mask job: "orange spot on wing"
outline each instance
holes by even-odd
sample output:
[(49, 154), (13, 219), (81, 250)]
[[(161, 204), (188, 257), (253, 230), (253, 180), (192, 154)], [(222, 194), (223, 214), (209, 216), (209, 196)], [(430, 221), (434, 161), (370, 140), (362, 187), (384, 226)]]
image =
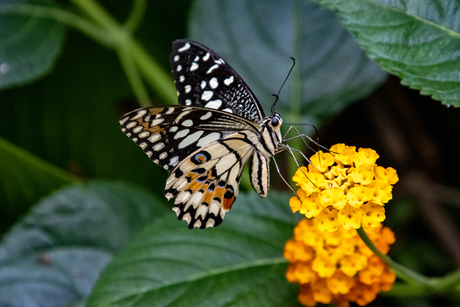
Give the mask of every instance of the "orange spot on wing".
[(189, 189), (193, 191), (194, 192), (198, 190), (203, 183), (201, 182), (202, 183), (195, 181), (194, 181), (190, 183), (185, 190), (189, 190)]
[(231, 207), (235, 200), (235, 197), (234, 196), (230, 198), (223, 198), (223, 200), (222, 204), (224, 209), (226, 210), (230, 210)]
[(205, 190), (202, 200), (202, 202), (204, 202), (208, 204), (208, 206), (211, 202), (214, 194), (214, 191)]

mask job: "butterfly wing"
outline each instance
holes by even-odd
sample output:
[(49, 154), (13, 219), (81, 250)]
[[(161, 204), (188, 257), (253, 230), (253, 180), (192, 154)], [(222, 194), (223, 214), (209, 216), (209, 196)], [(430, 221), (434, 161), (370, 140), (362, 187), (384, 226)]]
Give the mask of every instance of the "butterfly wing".
[[(173, 49), (170, 60), (172, 70), (178, 95), (179, 106), (150, 107), (136, 110), (124, 115), (120, 121), (123, 132), (141, 147), (151, 160), (171, 172), (166, 184), (165, 195), (168, 199), (175, 197), (174, 210), (180, 220), (186, 220), (190, 228), (196, 227), (205, 228), (219, 225), (238, 194), (238, 187), (242, 169), (255, 150), (265, 151), (265, 145), (261, 145), (262, 131), (267, 134), (265, 117), (262, 108), (252, 92), (238, 74), (219, 56), (209, 48), (191, 40), (178, 40), (173, 43)], [(268, 181), (260, 177), (268, 173), (267, 151), (263, 156), (258, 151), (257, 157), (262, 157), (266, 163), (259, 163), (262, 159), (253, 160), (252, 182), (260, 196), (265, 196), (268, 189)], [(262, 138), (271, 137), (266, 135)]]
[(173, 42), (173, 50), (170, 57), (170, 62), (178, 95), (179, 104), (205, 107), (227, 112), (240, 116), (254, 122), (260, 122), (265, 116), (261, 107), (254, 94), (234, 69), (229, 65), (218, 55), (206, 46), (190, 40), (181, 39)]
[(245, 119), (229, 113), (205, 108), (182, 106), (159, 106), (138, 109), (124, 115), (120, 121), (122, 131), (129, 137), (139, 146), (140, 146), (153, 162), (168, 170), (172, 170), (182, 161), (198, 149), (208, 144), (221, 139), (236, 132), (245, 130), (254, 131), (259, 129), (257, 125)]
[(173, 209), (176, 213), (179, 220), (186, 220), (190, 229), (194, 227), (204, 228), (217, 226), (221, 223), (227, 211), (229, 211), (238, 194), (239, 182), (243, 168), (254, 151), (254, 147), (248, 138), (249, 130), (235, 133), (207, 145), (193, 153), (178, 165), (171, 173), (166, 183), (165, 196), (169, 199), (175, 196), (175, 203)]

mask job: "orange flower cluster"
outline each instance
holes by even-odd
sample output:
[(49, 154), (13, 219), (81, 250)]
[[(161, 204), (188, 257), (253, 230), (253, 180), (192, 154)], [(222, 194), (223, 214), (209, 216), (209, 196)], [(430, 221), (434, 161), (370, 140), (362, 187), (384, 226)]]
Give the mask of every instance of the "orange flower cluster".
[[(348, 229), (340, 228), (334, 232), (319, 229), (316, 219), (304, 219), (295, 227), (293, 240), (289, 240), (285, 245), (284, 256), (290, 263), (286, 276), (289, 282), (300, 284), (299, 302), (307, 306), (315, 306), (317, 302), (327, 304), (331, 303), (341, 306), (348, 306), (350, 301), (362, 306), (374, 300), (378, 292), (391, 290), (395, 277), (389, 266), (383, 263), (363, 242), (355, 229)], [(395, 241), (393, 231), (381, 225), (366, 230), (367, 234), (379, 250), (386, 254), (389, 249), (389, 245)]]
[(357, 152), (355, 147), (347, 146), (343, 144), (332, 145), (329, 154), (319, 151), (310, 158), (311, 164), (306, 167), (299, 168), (293, 178), (300, 188), (295, 196), (291, 198), (290, 205), (293, 212), (299, 211), (308, 218), (316, 217), (318, 221), (318, 227), (331, 231), (335, 231), (339, 228), (348, 229), (352, 228), (357, 229), (361, 227), (367, 228), (378, 227), (385, 218), (384, 204), (392, 198), (392, 185), (399, 180), (395, 170), (390, 167), (384, 168), (375, 164), (379, 156), (374, 150), (361, 148)]

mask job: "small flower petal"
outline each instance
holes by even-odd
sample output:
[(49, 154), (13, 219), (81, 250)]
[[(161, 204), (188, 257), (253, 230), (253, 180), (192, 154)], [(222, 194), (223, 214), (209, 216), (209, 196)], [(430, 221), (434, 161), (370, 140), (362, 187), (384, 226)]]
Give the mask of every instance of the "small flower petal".
[(338, 227), (338, 211), (336, 210), (332, 210), (332, 211), (327, 208), (324, 208), (319, 214), (316, 218), (317, 218), (318, 228), (321, 230), (327, 229), (330, 232), (336, 231)]
[(361, 227), (362, 213), (360, 210), (353, 207), (351, 205), (347, 204), (339, 213), (339, 226), (341, 226), (345, 229), (347, 230), (351, 228), (357, 229)]

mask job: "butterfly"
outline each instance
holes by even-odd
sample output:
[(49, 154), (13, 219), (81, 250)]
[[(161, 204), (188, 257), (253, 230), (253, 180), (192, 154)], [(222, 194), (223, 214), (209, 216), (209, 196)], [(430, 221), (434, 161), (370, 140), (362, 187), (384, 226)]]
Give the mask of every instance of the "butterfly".
[(179, 105), (157, 106), (138, 109), (125, 114), (120, 120), (121, 130), (139, 146), (153, 162), (171, 172), (166, 182), (165, 195), (167, 199), (175, 198), (174, 207), (178, 219), (187, 221), (189, 229), (197, 227), (202, 229), (219, 225), (232, 206), (238, 194), (242, 170), (251, 157), (250, 168), (250, 177), (253, 188), (262, 197), (266, 197), (269, 189), (269, 162), (271, 157), (287, 148), (283, 141), (280, 129), (282, 124), (282, 119), (279, 114), (274, 112), (269, 116), (265, 116), (262, 107), (249, 87), (232, 67), (211, 49), (197, 42), (186, 39), (180, 39), (173, 42), (173, 50), (170, 56), (170, 62), (178, 97)]

